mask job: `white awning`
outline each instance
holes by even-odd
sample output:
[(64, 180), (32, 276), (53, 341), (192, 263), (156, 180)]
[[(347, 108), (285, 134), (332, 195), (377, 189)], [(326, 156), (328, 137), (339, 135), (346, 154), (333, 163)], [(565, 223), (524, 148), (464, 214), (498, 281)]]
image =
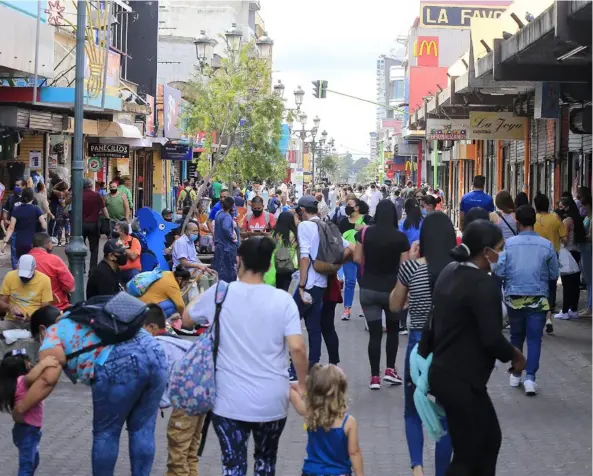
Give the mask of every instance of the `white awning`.
[(110, 144), (114, 143), (121, 144), (126, 144), (131, 147), (140, 148), (152, 148), (154, 144), (160, 144), (162, 145), (167, 142), (167, 139), (162, 137), (155, 138), (149, 137), (139, 139), (121, 138), (108, 138), (102, 137), (99, 142), (105, 144)]
[(134, 125), (127, 124), (111, 121), (99, 121), (97, 137), (116, 138), (121, 138), (142, 139), (143, 136), (140, 130)]

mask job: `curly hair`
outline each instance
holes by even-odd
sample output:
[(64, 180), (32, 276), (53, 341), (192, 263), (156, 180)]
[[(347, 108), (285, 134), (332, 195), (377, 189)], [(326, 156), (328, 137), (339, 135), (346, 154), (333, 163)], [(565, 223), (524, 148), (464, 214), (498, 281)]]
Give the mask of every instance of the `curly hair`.
[(317, 363), (313, 366), (309, 373), (307, 384), (307, 392), (305, 398), (307, 413), (305, 417), (305, 422), (308, 430), (314, 431), (322, 427), (326, 432), (333, 426), (336, 420), (344, 418), (347, 410), (346, 398), (347, 390), (347, 381), (345, 376), (341, 369), (336, 366), (331, 364), (325, 365)]

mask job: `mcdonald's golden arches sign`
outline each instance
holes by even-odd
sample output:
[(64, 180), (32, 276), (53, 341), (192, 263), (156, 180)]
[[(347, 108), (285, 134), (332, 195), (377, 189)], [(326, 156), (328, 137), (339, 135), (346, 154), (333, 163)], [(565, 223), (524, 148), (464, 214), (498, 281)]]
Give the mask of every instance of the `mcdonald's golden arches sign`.
[(413, 49), (414, 55), (417, 59), (417, 66), (433, 67), (438, 66), (439, 50), (439, 36), (419, 36), (414, 43), (414, 47)]

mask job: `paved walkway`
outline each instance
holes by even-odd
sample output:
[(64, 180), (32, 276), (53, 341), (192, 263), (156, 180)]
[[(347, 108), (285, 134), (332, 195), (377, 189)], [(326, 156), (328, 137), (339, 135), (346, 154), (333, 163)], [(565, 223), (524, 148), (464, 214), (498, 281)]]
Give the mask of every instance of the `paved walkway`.
[[(584, 476), (591, 473), (592, 404), (591, 399), (591, 319), (555, 323), (556, 334), (545, 337), (538, 382), (541, 390), (536, 398), (526, 398), (521, 390), (508, 388), (508, 375), (505, 368), (495, 370), (489, 386), (503, 429), (503, 441), (497, 474), (507, 476), (551, 475)], [(367, 386), (369, 370), (366, 354), (367, 334), (361, 319), (343, 322), (336, 318), (340, 338), (342, 365), (349, 379), (350, 412), (359, 420), (361, 446), (363, 451), (366, 474), (372, 476), (410, 475), (403, 416), (403, 393), (401, 387), (383, 388), (379, 391), (370, 391)], [(86, 476), (91, 475), (90, 462), (92, 408), (89, 388), (81, 385), (74, 386), (64, 379), (46, 403), (46, 416), (41, 447), (41, 463), (37, 476), (73, 475)], [(288, 423), (281, 440), (277, 475), (282, 476), (299, 476), (305, 449), (306, 437), (301, 420), (291, 408)], [(10, 416), (2, 414), (0, 418), (0, 466), (2, 475), (15, 475), (17, 468), (17, 452), (12, 443)], [(220, 474), (218, 442), (211, 432), (200, 467), (200, 474), (210, 476)], [(166, 420), (158, 416), (157, 448), (152, 475), (164, 475), (166, 460)], [(127, 450), (127, 435), (123, 432), (120, 457), (116, 471), (117, 475), (130, 474)], [(433, 444), (428, 442), (425, 449), (426, 475), (433, 474)], [(401, 337), (397, 363), (402, 370), (406, 337)], [(356, 305), (353, 314), (359, 314)]]

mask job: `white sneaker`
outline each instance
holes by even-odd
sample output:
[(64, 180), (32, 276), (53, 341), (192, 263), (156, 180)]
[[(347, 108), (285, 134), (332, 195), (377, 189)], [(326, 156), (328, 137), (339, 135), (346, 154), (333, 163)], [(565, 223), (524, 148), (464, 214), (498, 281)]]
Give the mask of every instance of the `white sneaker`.
[(578, 312), (569, 310), (568, 313), (568, 315), (569, 319), (574, 320), (572, 319), (577, 319), (579, 318), (579, 314)]
[(510, 387), (519, 387), (522, 379), (521, 376), (516, 376), (512, 374), (510, 374), (510, 376), (509, 383)]
[(525, 395), (528, 396), (535, 396), (537, 392), (537, 386), (535, 381), (531, 380), (525, 380), (523, 384), (524, 385)]
[(404, 329), (404, 330), (399, 331), (399, 335), (404, 336), (408, 335), (408, 330)]
[(569, 314), (567, 313), (560, 312), (556, 314), (555, 313), (554, 318), (557, 319), (562, 320), (566, 320), (570, 319)]

